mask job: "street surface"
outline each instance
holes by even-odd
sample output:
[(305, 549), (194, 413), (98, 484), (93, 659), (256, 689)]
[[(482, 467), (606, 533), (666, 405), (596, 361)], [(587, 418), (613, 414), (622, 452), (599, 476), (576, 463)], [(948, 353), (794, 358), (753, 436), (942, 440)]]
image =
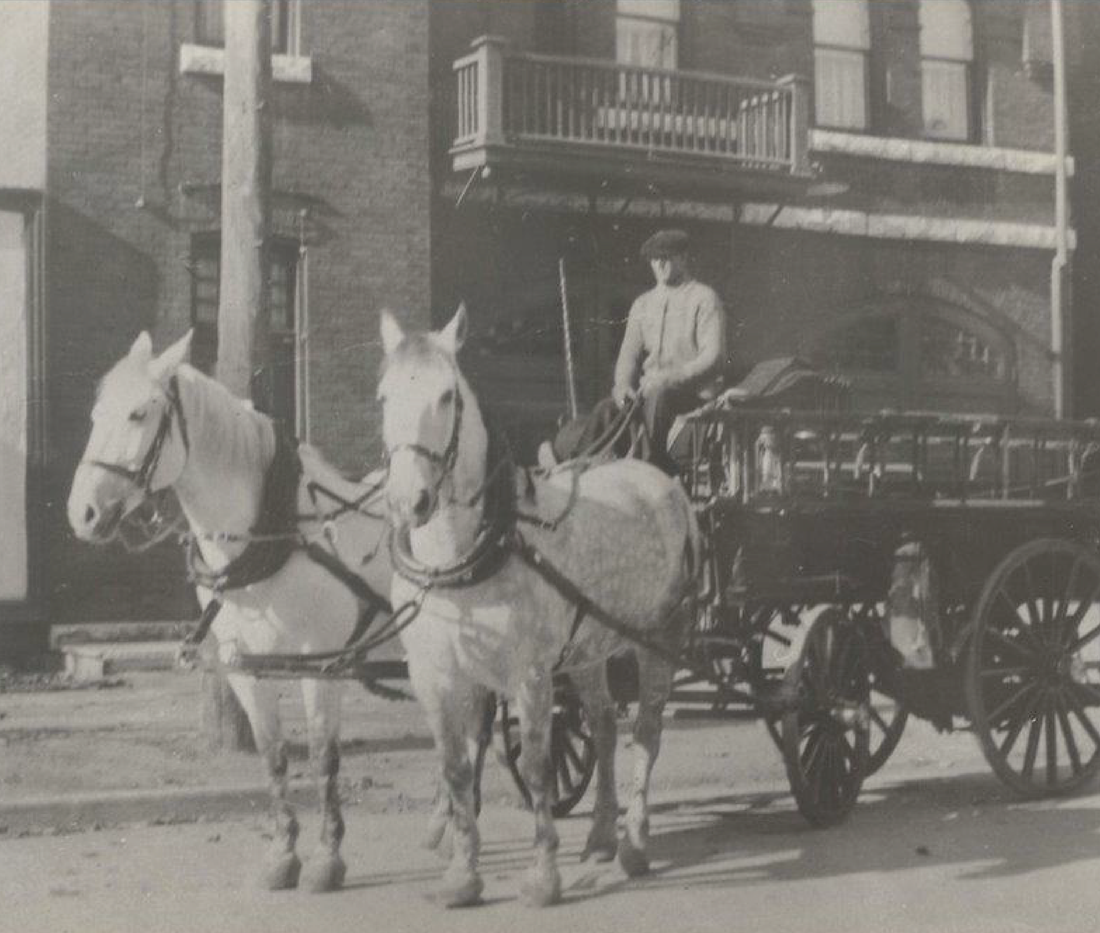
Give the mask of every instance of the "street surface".
[[(842, 827), (816, 832), (803, 823), (786, 791), (780, 758), (759, 724), (739, 720), (672, 720), (656, 772), (651, 876), (629, 882), (617, 866), (579, 864), (590, 799), (581, 804), (580, 816), (560, 821), (565, 903), (533, 912), (516, 899), (532, 829), (499, 765), (490, 761), (482, 827), (485, 904), (466, 911), (442, 911), (426, 899), (443, 868), (435, 855), (418, 849), (430, 788), (430, 751), (418, 740), (386, 745), (384, 754), (352, 755), (353, 767), (375, 776), (360, 783), (346, 814), (348, 879), (344, 892), (328, 895), (260, 892), (253, 883), (266, 825), (261, 814), (241, 812), (213, 816), (194, 811), (152, 818), (135, 808), (135, 822), (70, 832), (67, 826), (7, 830), (0, 838), (0, 931), (11, 933), (121, 931), (331, 931), (555, 931), (659, 933), (674, 931), (938, 931), (1097, 930), (1100, 919), (1100, 793), (1057, 802), (1021, 803), (1011, 798), (989, 773), (970, 735), (939, 736), (921, 723), (911, 724), (893, 760), (868, 785), (852, 818)], [(303, 829), (299, 850), (307, 856), (318, 824), (311, 807), (301, 811)], [(628, 772), (628, 729), (623, 728), (619, 754), (621, 787)], [(389, 708), (415, 718), (415, 709), (407, 704)]]

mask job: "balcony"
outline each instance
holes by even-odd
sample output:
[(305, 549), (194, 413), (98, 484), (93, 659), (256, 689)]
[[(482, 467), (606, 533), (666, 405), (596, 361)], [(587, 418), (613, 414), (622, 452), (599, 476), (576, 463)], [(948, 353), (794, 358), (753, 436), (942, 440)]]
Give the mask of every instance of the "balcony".
[(719, 75), (645, 68), (603, 61), (508, 52), (502, 39), (486, 36), (474, 41), (472, 52), (454, 63), (458, 130), (450, 151), (454, 171), (486, 170), (557, 179), (567, 176), (598, 183), (600, 192), (612, 186), (630, 191), (639, 187), (664, 194), (725, 196), (798, 193), (812, 181), (808, 147), (809, 88), (805, 79), (791, 75), (775, 82), (761, 82)]

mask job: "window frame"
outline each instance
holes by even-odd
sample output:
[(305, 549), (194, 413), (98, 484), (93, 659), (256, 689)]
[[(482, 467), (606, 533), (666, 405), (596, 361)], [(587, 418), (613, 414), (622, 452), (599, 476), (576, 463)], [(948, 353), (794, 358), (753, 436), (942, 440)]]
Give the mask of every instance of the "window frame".
[[(616, 0), (615, 9), (615, 60), (617, 64), (629, 67), (674, 71), (680, 69), (680, 58), (682, 33), (682, 5), (679, 1), (675, 2), (675, 15), (667, 15), (640, 13), (637, 9), (625, 8), (621, 0)], [(620, 27), (626, 23), (630, 23), (657, 26), (672, 32), (672, 65), (648, 65), (627, 61), (622, 55), (622, 48)]]
[[(282, 322), (291, 326), (277, 326), (273, 318), (268, 321), (268, 357), (273, 367), (285, 368), (290, 381), (281, 387), (273, 382), (263, 388), (269, 397), (257, 400), (257, 408), (291, 425), (295, 425), (298, 413), (298, 368), (297, 364), (299, 299), (298, 291), (301, 257), (299, 244), (289, 238), (273, 237), (269, 246), (269, 283), (275, 283), (274, 272), (276, 266), (285, 272), (285, 311)], [(216, 368), (218, 339), (218, 312), (220, 305), (221, 231), (215, 230), (192, 234), (190, 246), (190, 320), (193, 331), (193, 359), (197, 368), (212, 376)], [(199, 275), (199, 264), (213, 262), (213, 300), (206, 296), (200, 301), (199, 288), (209, 281)], [(200, 307), (209, 307), (212, 303), (214, 311), (212, 320), (206, 316), (200, 317)], [(207, 348), (212, 350), (209, 371), (202, 366)], [(275, 312), (274, 303), (269, 295), (269, 315)]]
[[(866, 38), (853, 40), (847, 44), (819, 40), (816, 18), (821, 7), (815, 2), (812, 6), (815, 22), (812, 28), (814, 57), (814, 112), (813, 117), (814, 125), (821, 128), (849, 132), (865, 132), (871, 129), (872, 121), (871, 94), (871, 56), (872, 46), (870, 24), (870, 4), (864, 0), (861, 5)], [(858, 57), (861, 67), (860, 83), (862, 90), (862, 120), (857, 124), (849, 123), (827, 122), (821, 119), (821, 84), (819, 80), (819, 53), (841, 53), (846, 56)]]
[[(969, 18), (969, 58), (962, 58), (940, 54), (929, 54), (925, 52), (923, 26), (919, 45), (921, 84), (921, 136), (926, 139), (942, 142), (971, 143), (978, 139), (981, 110), (976, 95), (975, 45), (973, 28), (974, 16), (973, 5), (967, 0), (957, 0), (957, 6), (965, 7)], [(958, 66), (964, 75), (961, 101), (965, 109), (965, 129), (961, 135), (932, 132), (929, 127), (927, 104), (927, 78), (926, 63)], [(919, 0), (919, 10), (932, 9), (927, 4), (929, 0)]]
[[(271, 38), (272, 42), (271, 55), (298, 56), (300, 47), (301, 0), (271, 0), (272, 20)], [(193, 0), (194, 29), (195, 43), (203, 47), (225, 49), (224, 20), (220, 29), (211, 30), (211, 13), (216, 9), (219, 15), (226, 0)]]

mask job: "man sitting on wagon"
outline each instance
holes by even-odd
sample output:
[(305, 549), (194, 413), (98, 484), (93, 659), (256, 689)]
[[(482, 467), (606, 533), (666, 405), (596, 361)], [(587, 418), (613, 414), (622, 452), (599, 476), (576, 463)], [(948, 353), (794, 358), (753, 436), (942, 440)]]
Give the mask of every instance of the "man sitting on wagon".
[(676, 416), (695, 409), (714, 386), (726, 363), (726, 323), (721, 301), (713, 289), (692, 277), (688, 261), (689, 237), (683, 230), (660, 230), (644, 242), (640, 256), (648, 261), (657, 284), (637, 298), (631, 308), (616, 365), (611, 397), (598, 403), (590, 414), (566, 424), (552, 442), (540, 447), (540, 463), (545, 466), (590, 452), (609, 436), (616, 436), (615, 425), (626, 407), (635, 403), (640, 409), (646, 429), (643, 447), (634, 453), (673, 474), (677, 471), (666, 449), (668, 434)]

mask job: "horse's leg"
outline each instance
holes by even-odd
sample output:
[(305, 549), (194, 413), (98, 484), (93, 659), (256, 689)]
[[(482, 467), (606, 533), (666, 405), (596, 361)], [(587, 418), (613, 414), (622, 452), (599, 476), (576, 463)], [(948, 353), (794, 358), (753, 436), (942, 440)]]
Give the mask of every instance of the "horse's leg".
[(413, 688), (424, 710), (440, 758), (443, 782), (447, 791), (451, 842), (450, 862), (434, 898), (445, 907), (467, 906), (478, 902), (483, 888), (477, 865), (480, 844), (474, 800), (474, 767), (470, 753), (470, 739), (477, 734), (483, 711), (483, 691), (468, 683), (456, 682), (458, 675), (448, 684), (436, 685), (437, 671), (422, 672), (410, 656), (410, 677)]
[(557, 902), (561, 895), (561, 880), (556, 861), (559, 840), (551, 810), (551, 769), (550, 744), (553, 697), (552, 678), (548, 672), (521, 685), (516, 698), (521, 734), (520, 772), (529, 792), (535, 820), (535, 859), (522, 886), (523, 895), (531, 906), (546, 906)]
[(648, 651), (638, 651), (639, 691), (638, 710), (633, 732), (635, 760), (631, 796), (625, 818), (625, 832), (619, 848), (619, 861), (626, 873), (633, 877), (647, 872), (649, 867), (646, 851), (649, 831), (648, 798), (650, 775), (660, 747), (663, 710), (671, 690), (674, 674), (673, 665)]
[(260, 883), (270, 891), (297, 887), (301, 865), (295, 850), (299, 829), (294, 811), (287, 799), (287, 757), (286, 748), (280, 734), (277, 687), (273, 683), (242, 675), (232, 674), (227, 677), (231, 687), (241, 703), (250, 721), (258, 751), (265, 764), (270, 787), (273, 823), (273, 840), (264, 859)]
[(596, 798), (593, 814), (593, 822), (581, 857), (582, 861), (592, 857), (598, 862), (606, 862), (614, 859), (617, 849), (616, 821), (618, 814), (618, 803), (615, 779), (615, 758), (617, 735), (616, 706), (608, 687), (606, 663), (601, 663), (590, 668), (570, 673), (570, 677), (577, 689), (592, 731), (596, 752)]
[[(486, 754), (492, 739), (492, 731), (498, 706), (495, 697), (492, 693), (486, 693), (479, 727), (473, 752), (474, 766), (474, 798), (475, 812), (479, 814), (481, 807), (481, 784)], [(450, 822), (451, 812), (450, 794), (442, 784), (437, 792), (428, 826), (423, 841), (424, 848), (436, 850), (444, 857), (449, 859), (451, 854), (449, 841), (444, 845), (444, 836)]]
[(320, 837), (317, 847), (306, 862), (302, 883), (312, 892), (321, 893), (336, 890), (342, 886), (346, 870), (346, 866), (338, 851), (346, 828), (341, 813), (337, 781), (340, 762), (339, 729), (341, 686), (338, 682), (308, 679), (301, 682), (308, 729), (310, 758), (318, 788), (322, 817)]

